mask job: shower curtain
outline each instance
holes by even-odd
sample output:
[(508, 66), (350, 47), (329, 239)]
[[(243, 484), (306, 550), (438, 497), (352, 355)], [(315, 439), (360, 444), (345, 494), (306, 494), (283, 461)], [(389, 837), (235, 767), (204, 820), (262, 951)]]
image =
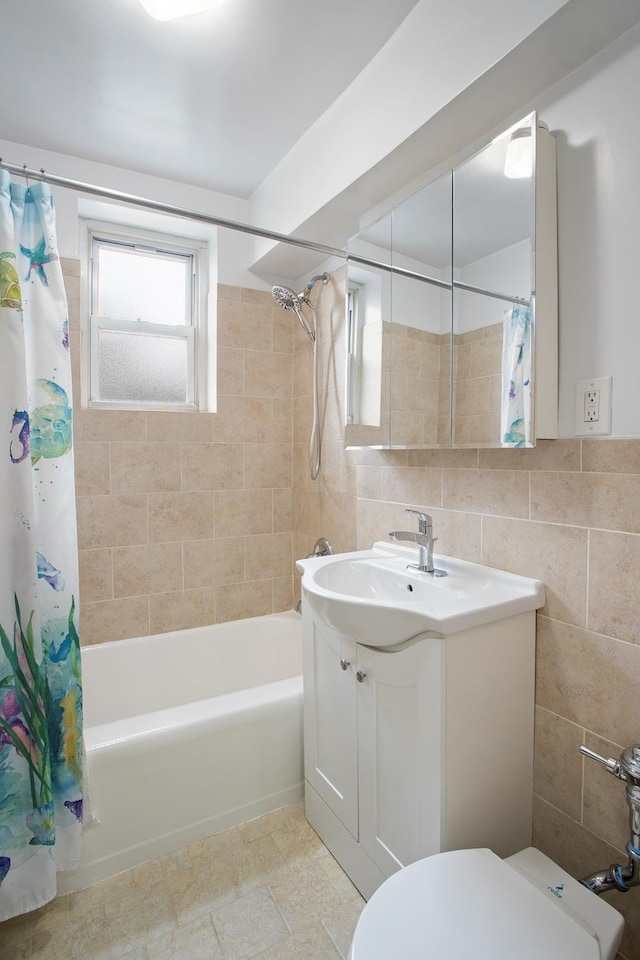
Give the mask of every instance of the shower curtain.
[(523, 305), (514, 305), (512, 309), (505, 311), (503, 323), (502, 380), (501, 415), (501, 427), (502, 447), (523, 447), (532, 444), (531, 374), (532, 370), (531, 335), (531, 316), (529, 308)]
[(0, 446), (0, 772), (0, 920), (37, 908), (56, 895), (56, 871), (78, 866), (82, 813), (82, 702), (77, 600), (78, 586), (72, 436), (71, 381), (66, 300), (57, 250), (52, 200), (47, 186), (11, 183), (7, 171), (0, 171), (0, 430), (4, 439)]

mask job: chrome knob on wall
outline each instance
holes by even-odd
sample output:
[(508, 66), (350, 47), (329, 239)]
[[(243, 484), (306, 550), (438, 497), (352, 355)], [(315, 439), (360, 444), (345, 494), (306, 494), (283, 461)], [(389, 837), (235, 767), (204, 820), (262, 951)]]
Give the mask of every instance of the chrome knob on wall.
[(620, 761), (612, 757), (606, 758), (583, 745), (579, 748), (581, 754), (605, 766), (609, 772), (618, 777), (620, 777)]
[(341, 670), (346, 671), (350, 665), (350, 661), (344, 658), (341, 658), (340, 661)]

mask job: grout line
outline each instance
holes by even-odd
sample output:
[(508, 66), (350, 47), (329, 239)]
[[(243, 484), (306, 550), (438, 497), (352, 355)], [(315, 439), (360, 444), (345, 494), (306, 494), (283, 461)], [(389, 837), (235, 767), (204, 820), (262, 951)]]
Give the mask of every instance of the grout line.
[[(581, 793), (580, 816), (580, 822), (584, 827), (584, 805), (585, 783), (585, 762), (587, 758), (580, 754), (581, 764)], [(582, 729), (582, 745), (586, 745), (586, 731), (584, 727)]]
[(590, 591), (589, 587), (590, 583), (590, 568), (591, 538), (591, 529), (587, 527), (587, 546), (586, 569), (585, 609), (585, 621), (586, 629), (589, 629), (589, 598)]

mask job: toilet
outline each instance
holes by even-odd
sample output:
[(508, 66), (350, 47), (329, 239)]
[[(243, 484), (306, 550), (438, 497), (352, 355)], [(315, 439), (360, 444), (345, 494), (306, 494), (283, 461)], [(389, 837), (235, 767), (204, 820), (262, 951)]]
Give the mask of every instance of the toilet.
[(389, 960), (395, 956), (404, 960), (556, 960), (614, 960), (625, 923), (620, 913), (534, 848), (526, 848), (503, 861), (489, 849), (467, 849), (441, 853), (413, 863), (385, 880), (367, 903), (357, 923), (348, 960)]

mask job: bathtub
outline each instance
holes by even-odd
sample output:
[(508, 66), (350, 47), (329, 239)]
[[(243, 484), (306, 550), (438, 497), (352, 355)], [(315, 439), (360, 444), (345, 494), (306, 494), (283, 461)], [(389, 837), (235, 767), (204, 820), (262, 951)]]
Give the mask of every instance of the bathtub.
[(296, 800), (303, 794), (302, 725), (302, 621), (297, 612), (284, 613), (83, 648), (83, 668), (86, 760), (89, 779), (89, 812), (86, 808), (81, 865), (76, 872), (59, 874), (59, 894), (75, 890)]

